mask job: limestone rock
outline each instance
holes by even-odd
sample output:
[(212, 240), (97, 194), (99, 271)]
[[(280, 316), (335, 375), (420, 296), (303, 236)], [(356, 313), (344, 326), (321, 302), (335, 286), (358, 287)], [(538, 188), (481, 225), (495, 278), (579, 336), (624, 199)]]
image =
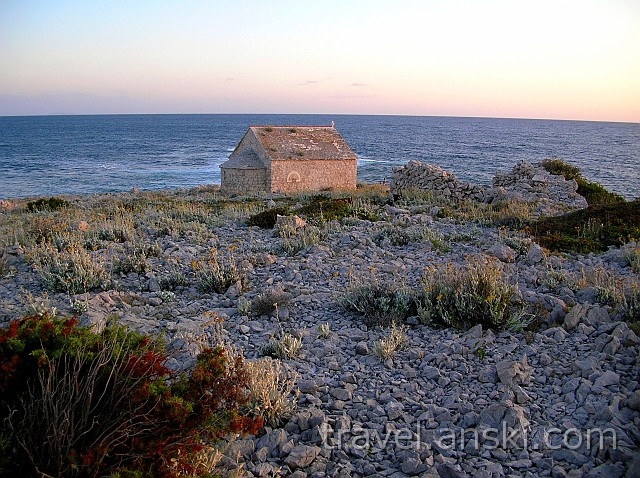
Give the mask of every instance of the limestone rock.
[(640, 411), (640, 390), (636, 390), (627, 400), (628, 406), (632, 409), (636, 411)]
[(249, 457), (254, 452), (255, 448), (255, 442), (251, 439), (242, 439), (236, 440), (228, 444), (224, 451), (225, 455), (231, 458), (245, 457)]
[(532, 242), (530, 246), (527, 254), (525, 258), (525, 263), (530, 265), (534, 265), (539, 263), (543, 261), (545, 256), (544, 252), (541, 246), (534, 242)]
[(266, 448), (271, 456), (277, 456), (279, 452), (279, 448), (287, 442), (287, 432), (283, 429), (273, 429), (275, 430), (270, 430), (256, 441), (255, 449)]
[(515, 384), (528, 384), (530, 381), (532, 369), (528, 364), (526, 355), (523, 355), (520, 361), (507, 360), (496, 363), (496, 372), (499, 379), (502, 383), (510, 387)]
[(615, 372), (611, 370), (607, 370), (594, 381), (594, 386), (599, 387), (607, 387), (613, 385), (620, 384), (620, 376)]
[(515, 404), (509, 400), (505, 400), (491, 405), (486, 408), (480, 413), (479, 420), (479, 425), (500, 430), (502, 430), (503, 425), (509, 429), (516, 430), (521, 434), (526, 430), (529, 425), (529, 421), (526, 417), (525, 408)]
[(316, 446), (300, 445), (296, 445), (291, 451), (284, 461), (284, 463), (292, 469), (304, 468), (310, 465), (320, 452), (320, 448)]
[(296, 215), (290, 216), (285, 216), (277, 215), (276, 222), (274, 229), (281, 231), (288, 229), (292, 230), (296, 230), (305, 226), (307, 222), (303, 220), (303, 219)]
[(619, 478), (623, 476), (624, 470), (620, 464), (605, 463), (590, 470), (585, 476), (585, 478)]
[(564, 326), (566, 330), (573, 330), (580, 322), (596, 327), (603, 323), (611, 322), (609, 315), (607, 310), (600, 306), (582, 303), (575, 306), (566, 314), (563, 326)]
[(267, 266), (275, 263), (276, 262), (276, 258), (272, 255), (267, 253), (261, 253), (256, 255), (255, 260), (256, 265), (263, 266)]

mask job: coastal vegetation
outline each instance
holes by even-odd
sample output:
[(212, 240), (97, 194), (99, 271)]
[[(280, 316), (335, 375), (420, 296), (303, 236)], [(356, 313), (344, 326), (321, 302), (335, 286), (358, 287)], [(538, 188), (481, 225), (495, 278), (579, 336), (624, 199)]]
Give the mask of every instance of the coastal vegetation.
[[(487, 203), (410, 188), (394, 199), (383, 185), (361, 185), (354, 191), (326, 191), (283, 196), (222, 197), (216, 187), (56, 198), (65, 202), (12, 200), (0, 210), (0, 355), (2, 393), (0, 476), (208, 476), (250, 472), (259, 477), (302, 470), (335, 473), (334, 462), (354, 467), (364, 477), (368, 459), (348, 450), (326, 457), (320, 453), (319, 426), (340, 426), (367, 416), (366, 423), (411, 423), (426, 412), (409, 404), (431, 407), (428, 419), (463, 427), (487, 418), (464, 398), (467, 386), (490, 407), (499, 395), (525, 409), (531, 422), (548, 423), (547, 412), (575, 397), (576, 387), (597, 386), (615, 370), (620, 380), (602, 400), (613, 397), (627, 411), (631, 366), (640, 331), (640, 225), (639, 203), (603, 193), (566, 164), (545, 161), (548, 170), (585, 184), (582, 191), (594, 191), (585, 209), (549, 217), (540, 214), (540, 204), (507, 194)], [(499, 363), (524, 352), (536, 373), (546, 381), (510, 387)], [(375, 463), (403, 461), (391, 451), (372, 450)], [(69, 416), (74, 427), (63, 435), (53, 433)], [(451, 407), (451, 397), (464, 401), (464, 414)], [(41, 436), (48, 437), (45, 445), (34, 445)]]
[(545, 218), (532, 224), (529, 228), (540, 244), (552, 251), (585, 253), (606, 251), (610, 246), (620, 246), (640, 237), (640, 198), (633, 201), (590, 205), (585, 209), (573, 212), (559, 217)]
[(617, 194), (610, 192), (598, 183), (591, 182), (584, 178), (578, 167), (572, 165), (560, 159), (548, 159), (541, 162), (543, 168), (552, 174), (564, 176), (568, 180), (575, 180), (577, 184), (577, 192), (586, 199), (589, 206), (606, 205), (612, 205), (624, 202), (624, 198)]
[[(4, 476), (141, 476), (202, 476), (212, 470), (201, 467), (215, 450), (212, 445), (229, 433), (255, 433), (262, 425), (261, 413), (273, 422), (274, 410), (260, 396), (250, 393), (251, 371), (264, 373), (262, 364), (248, 368), (240, 356), (229, 356), (223, 348), (205, 349), (198, 356), (196, 364), (188, 376), (172, 373), (166, 366), (166, 352), (161, 344), (115, 323), (108, 324), (99, 334), (79, 326), (76, 318), (58, 318), (45, 313), (12, 321), (7, 328), (0, 329), (0, 347), (3, 441), (0, 450), (0, 472)], [(269, 368), (271, 378), (280, 375), (279, 369)], [(244, 415), (241, 409), (248, 409), (252, 414)], [(288, 386), (276, 380), (276, 387)]]

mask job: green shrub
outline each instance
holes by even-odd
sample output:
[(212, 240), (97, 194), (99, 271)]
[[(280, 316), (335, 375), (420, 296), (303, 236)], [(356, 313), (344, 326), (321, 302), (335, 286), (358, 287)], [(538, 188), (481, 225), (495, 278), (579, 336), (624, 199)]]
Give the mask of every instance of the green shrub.
[(381, 245), (386, 238), (393, 246), (404, 246), (417, 241), (429, 241), (435, 249), (443, 251), (448, 250), (449, 245), (444, 236), (440, 233), (425, 226), (404, 227), (399, 225), (387, 225), (373, 234), (372, 239), (376, 244)]
[(207, 260), (199, 262), (194, 261), (192, 265), (198, 280), (198, 286), (202, 292), (215, 292), (220, 294), (224, 293), (233, 285), (243, 280), (239, 273), (233, 252), (233, 248), (230, 247), (227, 254), (222, 254), (216, 249), (211, 250)]
[(231, 433), (256, 432), (263, 422), (243, 415), (239, 410), (250, 403), (246, 385), (247, 373), (241, 358), (228, 359), (223, 349), (206, 349), (198, 356), (197, 364), (190, 374), (178, 376), (165, 367), (167, 357), (160, 343), (111, 323), (98, 334), (78, 326), (75, 319), (56, 319), (42, 314), (10, 322), (7, 328), (0, 330), (0, 402), (1, 408), (0, 435), (8, 441), (0, 449), (4, 476), (63, 476), (67, 477), (124, 476), (153, 477), (202, 476), (212, 470), (197, 469), (192, 458), (208, 445)]
[(60, 251), (50, 244), (41, 243), (33, 248), (30, 255), (35, 268), (42, 278), (45, 288), (54, 292), (65, 292), (71, 295), (88, 292), (100, 288), (108, 277), (102, 265), (94, 260), (83, 247), (77, 244), (71, 245)]
[(635, 201), (593, 206), (558, 217), (546, 218), (538, 221), (529, 227), (529, 232), (533, 234), (539, 244), (553, 251), (573, 251), (581, 253), (598, 252), (606, 251), (610, 245), (619, 246), (640, 236), (640, 198)]
[(141, 275), (149, 271), (150, 269), (149, 265), (146, 260), (146, 256), (133, 252), (125, 254), (123, 257), (114, 260), (113, 267), (113, 272), (127, 274), (133, 272), (139, 275)]
[(283, 251), (288, 255), (292, 256), (312, 245), (320, 242), (328, 237), (327, 236), (326, 232), (313, 225), (307, 225), (298, 229), (294, 233), (282, 238), (280, 245)]
[(599, 184), (589, 182), (581, 178), (578, 182), (578, 186), (577, 193), (584, 197), (590, 206), (599, 205), (607, 205), (611, 204), (613, 205), (621, 203), (625, 201), (623, 197), (607, 190)]
[(113, 272), (126, 274), (132, 272), (140, 275), (150, 271), (150, 267), (146, 259), (151, 256), (159, 256), (161, 252), (158, 242), (135, 242), (132, 244), (127, 245), (124, 256), (114, 260), (113, 267)]
[(188, 283), (187, 279), (184, 273), (176, 269), (161, 275), (158, 281), (161, 289), (168, 291), (175, 291), (179, 287), (186, 286)]
[(567, 181), (572, 179), (577, 180), (582, 177), (581, 173), (579, 168), (567, 163), (560, 159), (557, 158), (553, 159), (549, 159), (543, 160), (541, 164), (545, 170), (551, 174), (564, 176)]
[(379, 325), (386, 326), (403, 320), (410, 316), (413, 306), (413, 293), (404, 286), (398, 286), (389, 282), (378, 282), (373, 276), (370, 281), (357, 282), (350, 284), (347, 290), (340, 298), (341, 305), (348, 310), (363, 315), (366, 325)]
[(296, 212), (304, 215), (308, 218), (315, 218), (321, 221), (339, 220), (352, 215), (353, 211), (351, 206), (353, 202), (351, 198), (335, 198), (325, 195), (316, 195), (311, 197), (310, 202)]
[(70, 204), (65, 200), (60, 198), (54, 197), (50, 197), (48, 198), (40, 198), (34, 201), (27, 202), (26, 208), (28, 212), (49, 211), (56, 211), (65, 208)]
[(513, 300), (517, 297), (517, 289), (507, 281), (501, 270), (494, 262), (478, 258), (468, 258), (464, 266), (449, 263), (441, 267), (431, 267), (423, 279), (423, 289), (417, 300), (418, 316), (422, 323), (450, 326), (464, 330), (480, 323), (487, 328), (496, 328), (517, 327), (512, 319), (519, 316), (514, 308)]
[(586, 199), (589, 206), (618, 204), (624, 202), (624, 198), (618, 194), (612, 193), (599, 184), (590, 182), (585, 179), (578, 168), (567, 163), (560, 159), (550, 159), (542, 161), (541, 165), (550, 173), (563, 176), (568, 180), (574, 179), (578, 185), (577, 193)]
[(289, 215), (289, 209), (285, 207), (275, 207), (277, 208), (272, 208), (251, 216), (247, 219), (246, 226), (257, 226), (263, 229), (271, 229), (275, 226), (277, 219), (278, 215), (284, 216)]
[(98, 241), (106, 241), (119, 243), (123, 243), (134, 240), (135, 234), (134, 224), (131, 218), (120, 214), (110, 220), (106, 220), (100, 223), (93, 234)]

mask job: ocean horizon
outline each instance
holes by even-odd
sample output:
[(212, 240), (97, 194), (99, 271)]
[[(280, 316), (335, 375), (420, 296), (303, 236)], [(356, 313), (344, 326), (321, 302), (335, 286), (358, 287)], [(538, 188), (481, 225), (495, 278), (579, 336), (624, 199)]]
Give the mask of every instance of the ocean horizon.
[(366, 115), (206, 114), (123, 114), (119, 115), (78, 115), (0, 116), (0, 162), (4, 173), (0, 180), (0, 198), (17, 198), (69, 194), (86, 194), (127, 191), (132, 189), (151, 190), (187, 188), (220, 182), (219, 165), (227, 159), (249, 126), (262, 124), (281, 125), (327, 125), (334, 121), (335, 126), (358, 156), (358, 181), (379, 182), (390, 179), (393, 169), (414, 160), (431, 163), (455, 174), (459, 179), (488, 185), (496, 171), (508, 171), (519, 159), (534, 162), (550, 158), (560, 158), (580, 168), (584, 176), (629, 199), (640, 197), (640, 123), (436, 116)]

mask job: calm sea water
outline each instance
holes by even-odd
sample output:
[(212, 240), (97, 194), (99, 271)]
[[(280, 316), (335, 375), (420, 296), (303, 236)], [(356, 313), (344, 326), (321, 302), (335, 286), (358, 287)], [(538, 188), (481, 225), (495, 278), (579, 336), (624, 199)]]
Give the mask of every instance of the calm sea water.
[(630, 199), (640, 197), (640, 124), (535, 120), (438, 117), (291, 115), (107, 115), (89, 116), (0, 117), (0, 198), (124, 191), (135, 187), (141, 189), (171, 189), (220, 182), (219, 165), (225, 161), (249, 125), (328, 125), (333, 119), (337, 128), (359, 157), (358, 179), (375, 183), (391, 176), (392, 169), (414, 159), (435, 164), (454, 173), (461, 179), (488, 184), (496, 171), (509, 169), (519, 160), (535, 161), (553, 157), (559, 157), (580, 167), (586, 177)]

